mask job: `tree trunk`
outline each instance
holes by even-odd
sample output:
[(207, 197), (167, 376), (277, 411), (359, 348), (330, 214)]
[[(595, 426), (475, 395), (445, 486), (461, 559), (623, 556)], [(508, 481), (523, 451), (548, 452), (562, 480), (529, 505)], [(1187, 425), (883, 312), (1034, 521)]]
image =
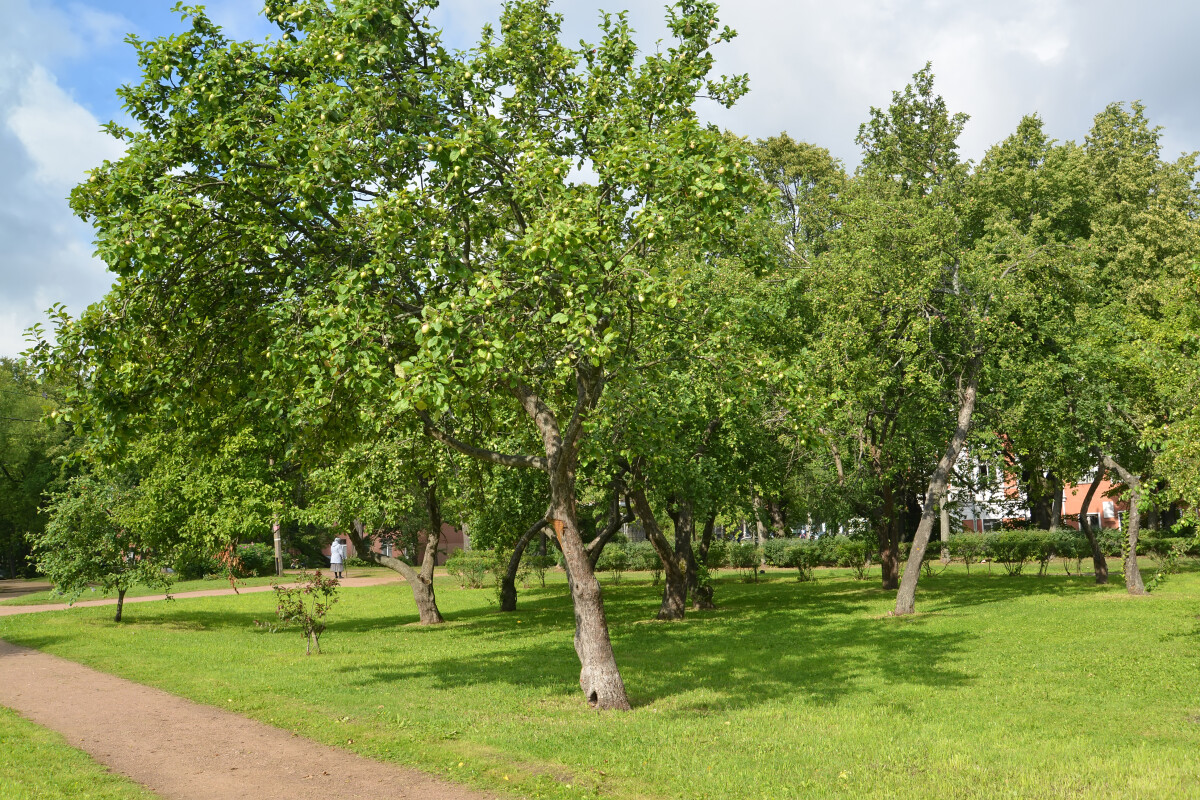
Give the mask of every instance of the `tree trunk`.
[(925, 497), (924, 510), (916, 531), (897, 597), (894, 615), (907, 615), (915, 612), (915, 593), (923, 560), (933, 524), (936, 504), (945, 494), (951, 470), (956, 462), (967, 437), (976, 402), (980, 368), (978, 362), (972, 362), (968, 367), (970, 378), (967, 386), (961, 395), (956, 428), (946, 450), (929, 482)]
[[(437, 606), (432, 581), (432, 565), (430, 566), (428, 580), (424, 574), (426, 561), (436, 559), (436, 539), (428, 538), (421, 572), (401, 559), (380, 554), (373, 551), (364, 533), (362, 522), (354, 519), (349, 536), (359, 556), (377, 565), (386, 567), (401, 574), (410, 586), (418, 612), (420, 624), (425, 625), (439, 624), (445, 621)], [(440, 533), (440, 517), (438, 528)]]
[[(695, 531), (694, 507), (691, 500), (681, 498), (675, 502), (671, 516), (675, 531), (674, 550), (677, 564), (682, 568), (682, 593), (683, 603), (686, 607), (688, 595), (698, 581), (695, 556), (693, 546)], [(664, 605), (667, 600), (664, 594)]]
[(783, 502), (770, 499), (767, 499), (766, 504), (768, 514), (771, 521), (771, 526), (774, 536), (779, 537), (787, 537), (786, 511)]
[(515, 580), (523, 554), (533, 537), (541, 532), (547, 524), (545, 516), (523, 533), (516, 543), (502, 580), (500, 594), (500, 611), (505, 612), (516, 611), (517, 594), (515, 584)]
[(948, 543), (950, 534), (950, 524), (949, 511), (946, 505), (946, 498), (944, 494), (939, 503), (940, 537), (941, 547), (940, 559), (943, 564), (950, 564), (950, 555), (948, 547)]
[(1050, 525), (1050, 530), (1057, 530), (1062, 527), (1063, 491), (1063, 485), (1061, 479), (1052, 471), (1048, 476), (1047, 480), (1054, 493), (1051, 504)]
[(899, 573), (898, 554), (899, 534), (898, 529), (899, 521), (895, 501), (895, 490), (890, 480), (883, 485), (883, 507), (881, 513), (877, 513), (875, 524), (881, 569), (881, 577), (882, 589), (893, 590), (899, 588)]
[(565, 454), (559, 453), (550, 454), (551, 513), (557, 539), (568, 571), (576, 624), (574, 644), (581, 663), (580, 684), (589, 705), (601, 709), (629, 710), (631, 706), (616, 662), (609, 635), (600, 586), (578, 530), (575, 508), (574, 464), (556, 464)]
[(717, 510), (715, 503), (705, 520), (703, 531), (697, 547), (693, 549), (692, 557), (688, 565), (689, 572), (687, 586), (692, 599), (692, 606), (693, 610), (715, 609), (713, 599), (713, 588), (711, 582), (700, 585), (698, 576), (699, 564), (707, 565), (707, 557), (714, 533)]
[(685, 613), (687, 588), (686, 567), (686, 558), (682, 558), (673, 549), (659, 527), (642, 487), (638, 485), (631, 493), (636, 511), (649, 540), (662, 561), (664, 568), (664, 593), (657, 619), (666, 621), (683, 620)]
[(122, 622), (123, 604), (127, 590), (123, 588), (118, 590), (118, 601), (116, 606), (116, 610), (114, 618), (115, 622)]
[(1095, 580), (1098, 585), (1108, 584), (1108, 568), (1105, 556), (1101, 548), (1097, 537), (1090, 524), (1087, 513), (1093, 498), (1105, 473), (1105, 465), (1103, 460), (1098, 464), (1095, 478), (1091, 483), (1084, 499), (1080, 515), (1080, 527), (1088, 540), (1093, 559)]
[(1106, 466), (1117, 473), (1130, 490), (1130, 503), (1127, 546), (1124, 565), (1125, 580), (1128, 593), (1137, 596), (1147, 595), (1137, 562), (1137, 550), (1140, 522), (1141, 481), (1138, 477), (1124, 468), (1110, 456), (1104, 454), (1103, 459)]

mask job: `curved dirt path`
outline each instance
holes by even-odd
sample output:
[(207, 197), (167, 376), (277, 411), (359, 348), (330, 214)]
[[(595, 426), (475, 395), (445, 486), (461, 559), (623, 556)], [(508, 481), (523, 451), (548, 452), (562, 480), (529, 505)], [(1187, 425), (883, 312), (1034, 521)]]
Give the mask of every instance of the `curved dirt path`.
[(171, 800), (209, 800), (220, 797), (266, 800), (340, 800), (354, 798), (389, 800), (483, 800), (494, 797), (447, 783), (430, 775), (389, 765), (316, 743), (285, 731), (214, 707), (202, 705), (41, 652), (0, 642), (0, 703), (36, 723), (60, 732), (72, 746), (82, 749), (99, 762)]
[[(78, 601), (73, 604), (60, 603), (21, 605), (0, 605), (0, 616), (61, 610), (72, 608), (116, 605), (118, 599), (114, 597), (95, 600)], [(340, 580), (339, 585), (345, 588), (365, 587), (402, 581), (401, 575), (397, 574), (377, 577), (346, 578)], [(232, 588), (175, 593), (170, 596), (174, 599), (184, 599), (196, 597), (208, 597), (232, 595), (236, 592)], [(163, 602), (166, 598), (160, 594), (125, 598), (124, 604), (146, 602)], [(271, 591), (273, 587), (269, 585), (238, 588), (237, 594), (242, 594)]]

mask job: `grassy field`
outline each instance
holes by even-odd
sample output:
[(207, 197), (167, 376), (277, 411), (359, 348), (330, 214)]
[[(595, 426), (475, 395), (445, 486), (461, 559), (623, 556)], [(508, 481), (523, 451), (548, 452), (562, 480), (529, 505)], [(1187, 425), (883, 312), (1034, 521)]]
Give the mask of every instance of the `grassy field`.
[(152, 800), (158, 796), (121, 776), (110, 774), (86, 754), (67, 745), (61, 736), (24, 719), (6, 708), (0, 706), (0, 796), (8, 800), (46, 800), (50, 798), (72, 798), (76, 800)]
[[(213, 579), (180, 581), (173, 584), (170, 591), (172, 595), (188, 592), (229, 588), (230, 584), (227, 578), (222, 577)], [(29, 605), (64, 602), (65, 598), (51, 590), (34, 592), (18, 597), (0, 601), (0, 606), (17, 605)], [(347, 577), (366, 577), (390, 575), (396, 574), (389, 570), (377, 567), (362, 567), (346, 570)], [(239, 587), (270, 585), (280, 579), (273, 576), (238, 579), (235, 583)], [(127, 593), (126, 598), (157, 595), (163, 595), (163, 589), (138, 585), (131, 588)], [(94, 591), (84, 592), (76, 601), (83, 601), (116, 597), (115, 591), (106, 595), (97, 587)], [(286, 570), (283, 582), (291, 582), (301, 570)]]
[(439, 580), (439, 602), (449, 624), (435, 628), (418, 628), (411, 595), (403, 584), (346, 590), (332, 613), (322, 655), (307, 658), (298, 632), (269, 632), (253, 623), (271, 617), (272, 596), (261, 594), (130, 606), (125, 624), (113, 624), (106, 609), (82, 609), (0, 619), (0, 636), (214, 705), (218, 705), (365, 755), (429, 769), (453, 779), (523, 797), (704, 798), (883, 797), (1200, 797), (1200, 572), (1175, 576), (1151, 598), (1129, 598), (1120, 586), (1096, 587), (1087, 579), (953, 570), (923, 581), (917, 618), (888, 618), (893, 595), (827, 570), (816, 583), (799, 583), (783, 572), (751, 585), (723, 573), (717, 588), (718, 610), (690, 615), (685, 623), (655, 623), (659, 591), (638, 577), (605, 588), (615, 651), (636, 710), (622, 714), (589, 711), (578, 690), (570, 605), (562, 583), (523, 592), (518, 614), (498, 614), (491, 589), (461, 590)]

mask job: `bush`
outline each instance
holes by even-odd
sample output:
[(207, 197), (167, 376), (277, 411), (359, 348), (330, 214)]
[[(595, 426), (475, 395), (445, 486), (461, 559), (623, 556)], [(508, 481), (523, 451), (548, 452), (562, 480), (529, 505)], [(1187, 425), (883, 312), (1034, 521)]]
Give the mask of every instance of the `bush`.
[[(313, 647), (320, 654), (319, 637), (327, 629), (324, 621), (330, 607), (337, 602), (338, 579), (324, 578), (318, 570), (315, 574), (305, 573), (297, 579), (296, 584), (289, 586), (273, 585), (277, 601), (276, 614), (282, 625), (297, 624), (306, 640), (306, 654), (311, 655)], [(265, 626), (256, 620), (260, 628)]]
[(867, 542), (853, 539), (843, 536), (836, 536), (834, 546), (834, 551), (838, 565), (851, 568), (857, 580), (865, 580), (866, 572), (870, 562), (870, 550)]
[(763, 543), (762, 550), (762, 559), (767, 565), (775, 567), (790, 567), (789, 555), (796, 540), (788, 538), (772, 538)]
[(965, 532), (951, 535), (947, 544), (951, 558), (961, 560), (967, 568), (967, 574), (972, 563), (978, 563), (987, 556), (987, 547), (985, 535), (980, 533), (972, 532)]
[(374, 566), (373, 563), (362, 558), (355, 556), (346, 559), (344, 563), (344, 568), (348, 569), (351, 568), (361, 568)]
[(988, 556), (1004, 565), (1007, 575), (1014, 576), (1022, 574), (1025, 565), (1030, 559), (1039, 558), (1043, 544), (1042, 539), (1033, 531), (1013, 530), (992, 534), (986, 538)]
[(219, 574), (222, 570), (220, 562), (212, 555), (192, 551), (180, 554), (171, 566), (179, 580), (188, 581), (201, 579), (208, 575)]
[(660, 582), (663, 569), (663, 563), (652, 545), (648, 540), (626, 544), (625, 548), (629, 562), (629, 569), (636, 571), (650, 571), (653, 576), (653, 582), (656, 586)]
[(630, 559), (629, 554), (623, 545), (610, 542), (603, 550), (597, 562), (597, 571), (612, 572), (614, 576), (614, 582), (619, 583), (622, 577), (622, 573), (630, 568)]
[(716, 539), (711, 542), (705, 561), (705, 566), (710, 570), (716, 570), (730, 566), (730, 543), (721, 539)]
[(480, 550), (457, 550), (450, 555), (445, 564), (447, 572), (458, 580), (461, 588), (468, 588), (475, 589), (483, 587), (488, 573), (492, 568), (496, 560), (495, 552)]
[(757, 582), (760, 559), (760, 550), (752, 541), (743, 543), (733, 543), (729, 548), (729, 562), (731, 566), (744, 573), (744, 580)]
[(787, 551), (785, 565), (795, 567), (798, 572), (797, 579), (802, 582), (813, 580), (814, 576), (814, 568), (821, 563), (822, 548), (815, 540), (792, 540), (791, 545)]
[(527, 548), (522, 556), (521, 563), (522, 567), (529, 573), (537, 577), (541, 587), (545, 588), (545, 575), (548, 570), (556, 566), (556, 560), (555, 556), (548, 554), (542, 555)]
[(273, 546), (263, 543), (253, 543), (239, 546), (237, 554), (241, 566), (236, 577), (267, 577), (275, 575), (275, 569), (274, 550)]

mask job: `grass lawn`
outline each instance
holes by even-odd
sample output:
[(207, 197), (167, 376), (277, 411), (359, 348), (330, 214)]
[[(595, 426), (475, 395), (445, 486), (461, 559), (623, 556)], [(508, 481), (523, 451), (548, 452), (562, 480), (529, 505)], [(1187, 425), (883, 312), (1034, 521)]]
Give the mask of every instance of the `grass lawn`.
[[(172, 595), (188, 592), (216, 589), (225, 589), (230, 587), (228, 579), (221, 577), (212, 579), (184, 581), (179, 581), (173, 584), (170, 591)], [(32, 605), (61, 602), (66, 602), (65, 598), (51, 590), (36, 592), (1, 601), (0, 606), (15, 605)], [(392, 571), (383, 568), (373, 567), (352, 568), (346, 571), (347, 577), (366, 577), (394, 575)], [(238, 588), (253, 586), (270, 585), (280, 579), (273, 576), (239, 579), (235, 582)], [(142, 585), (138, 585), (131, 588), (126, 594), (126, 598), (156, 595), (163, 595), (162, 588), (152, 588)], [(83, 601), (116, 597), (116, 593), (103, 594), (99, 587), (82, 594), (76, 601)], [(286, 570), (283, 582), (291, 583), (301, 570)]]
[(152, 800), (158, 796), (121, 776), (110, 773), (84, 753), (69, 746), (60, 735), (30, 722), (4, 707), (0, 707), (0, 796), (8, 800), (45, 800), (49, 798), (72, 798), (78, 800)]
[(627, 714), (588, 711), (578, 689), (571, 608), (562, 583), (522, 592), (518, 614), (498, 614), (491, 589), (461, 590), (439, 578), (439, 602), (449, 624), (420, 628), (405, 584), (346, 590), (332, 612), (323, 655), (305, 658), (301, 635), (257, 628), (253, 620), (271, 618), (273, 597), (262, 594), (129, 606), (120, 625), (102, 607), (0, 619), (0, 636), (210, 704), (218, 705), (368, 756), (420, 767), (460, 781), (524, 797), (703, 798), (883, 797), (1200, 797), (1200, 572), (1176, 575), (1151, 598), (1129, 598), (1120, 586), (1096, 587), (1087, 578), (1020, 576), (956, 568), (922, 582), (916, 618), (888, 618), (894, 595), (838, 572), (820, 571), (818, 582), (801, 584), (784, 572), (748, 585), (723, 572), (717, 587), (718, 609), (669, 624), (652, 622), (660, 592), (638, 575), (604, 589), (617, 658), (636, 710)]

